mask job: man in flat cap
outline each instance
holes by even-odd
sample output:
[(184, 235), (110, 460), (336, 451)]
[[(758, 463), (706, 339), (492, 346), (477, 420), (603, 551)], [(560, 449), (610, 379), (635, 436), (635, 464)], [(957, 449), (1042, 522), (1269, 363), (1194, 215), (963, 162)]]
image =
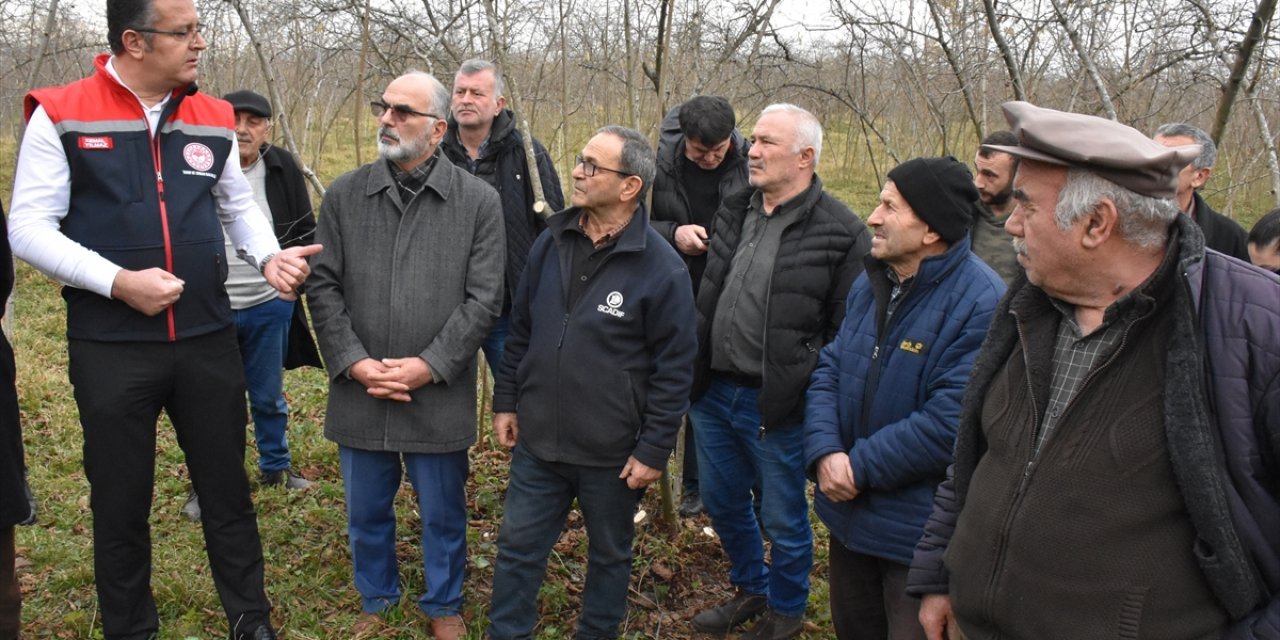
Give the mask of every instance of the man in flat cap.
[(919, 617), (929, 637), (1004, 638), (1275, 638), (1280, 630), (1280, 465), (1280, 296), (1275, 296), (1276, 275), (1204, 249), (1203, 235), (1174, 203), (1177, 173), (1200, 152), (1197, 146), (1167, 148), (1120, 123), (1012, 102), (1003, 107), (1020, 145), (1000, 148), (1021, 158), (1009, 224), (1028, 278), (1003, 298), (971, 375), (957, 438), (952, 476), (941, 485), (909, 575), (909, 592), (924, 595)]
[(933, 492), (950, 464), (965, 383), (1006, 284), (971, 249), (969, 226), (976, 212), (977, 191), (966, 165), (951, 157), (911, 159), (890, 171), (877, 207), (866, 221), (874, 233), (864, 272), (850, 288), (845, 318), (834, 340), (823, 348), (807, 392), (804, 429), (804, 462), (811, 478), (816, 478), (815, 509), (830, 531), (829, 572), (831, 618), (840, 640), (924, 639), (918, 618), (919, 601), (904, 592), (909, 563), (932, 507)]

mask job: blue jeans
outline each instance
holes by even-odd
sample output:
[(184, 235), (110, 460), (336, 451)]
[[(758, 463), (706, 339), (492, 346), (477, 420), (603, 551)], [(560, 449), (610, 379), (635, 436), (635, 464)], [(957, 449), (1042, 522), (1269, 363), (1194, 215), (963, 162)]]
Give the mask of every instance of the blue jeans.
[(625, 614), (631, 569), (635, 506), (641, 493), (628, 488), (625, 481), (618, 479), (622, 467), (596, 467), (541, 461), (518, 444), (512, 457), (492, 591), (488, 637), (494, 640), (532, 639), (537, 616), (537, 594), (545, 576), (548, 556), (562, 531), (572, 503), (576, 497), (588, 532), (588, 567), (583, 597), (583, 611), (578, 621), (577, 640), (615, 638)]
[[(767, 594), (770, 608), (781, 614), (796, 617), (805, 611), (809, 588), (809, 574), (813, 564), (812, 539), (803, 462), (803, 444), (801, 424), (773, 428), (761, 437), (757, 389), (741, 386), (717, 375), (703, 397), (691, 407), (690, 416), (695, 427), (700, 477), (700, 495), (731, 564), (730, 582), (748, 593)], [(763, 541), (752, 505), (752, 484), (747, 479), (752, 477), (760, 487), (762, 525), (772, 541), (771, 563), (765, 564)]]
[(495, 379), (505, 351), (505, 344), (509, 329), (509, 313), (498, 317), (481, 347), (491, 372)]
[(340, 458), (347, 504), (348, 526), (355, 584), (360, 594), (363, 612), (378, 613), (398, 604), (401, 595), (396, 548), (394, 500), (401, 483), (401, 463), (415, 490), (421, 521), (425, 591), (417, 603), (427, 615), (434, 618), (460, 614), (466, 563), (466, 518), (465, 485), (470, 465), (466, 450), (441, 454), (423, 454), (362, 450), (340, 445)]
[(265, 472), (279, 471), (290, 468), (291, 462), (286, 435), (289, 408), (283, 394), (283, 365), (294, 306), (294, 302), (276, 297), (257, 305), (234, 311), (234, 315), (258, 452), (260, 469)]

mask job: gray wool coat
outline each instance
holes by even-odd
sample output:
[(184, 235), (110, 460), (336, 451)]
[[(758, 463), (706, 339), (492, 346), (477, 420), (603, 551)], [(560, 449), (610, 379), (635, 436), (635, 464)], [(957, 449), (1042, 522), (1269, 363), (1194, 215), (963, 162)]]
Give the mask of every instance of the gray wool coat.
[[(476, 441), (476, 353), (489, 331), (502, 305), (505, 250), (502, 210), (498, 195), (491, 187), (439, 156), (423, 190), (402, 216), (390, 165), (382, 158), (337, 178), (328, 191), (321, 206), (316, 239), (325, 249), (312, 260), (306, 291), (320, 348), (331, 380), (324, 436), (340, 445), (367, 450), (442, 454), (465, 449)], [(421, 356), (432, 370), (433, 382), (411, 392), (411, 403), (369, 397), (363, 385), (348, 376), (349, 366), (364, 358), (399, 358)]]

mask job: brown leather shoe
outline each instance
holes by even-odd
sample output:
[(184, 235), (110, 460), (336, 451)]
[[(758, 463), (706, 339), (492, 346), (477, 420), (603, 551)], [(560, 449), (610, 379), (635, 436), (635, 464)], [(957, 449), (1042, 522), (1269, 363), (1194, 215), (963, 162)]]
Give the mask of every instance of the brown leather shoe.
[(365, 612), (361, 612), (352, 627), (351, 632), (353, 640), (359, 640), (372, 637), (381, 631), (383, 627), (383, 623), (382, 619), (378, 614)]
[(461, 640), (465, 638), (466, 628), (461, 616), (454, 615), (443, 617), (430, 619), (431, 630), (434, 637), (438, 640)]

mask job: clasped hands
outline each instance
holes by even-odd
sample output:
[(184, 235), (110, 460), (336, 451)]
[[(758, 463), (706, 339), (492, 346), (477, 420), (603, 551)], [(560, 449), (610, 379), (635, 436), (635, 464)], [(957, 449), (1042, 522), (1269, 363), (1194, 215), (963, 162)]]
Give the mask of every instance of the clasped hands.
[(365, 358), (354, 363), (349, 370), (350, 376), (365, 386), (368, 394), (376, 398), (405, 402), (411, 401), (410, 392), (431, 383), (433, 379), (432, 372), (426, 361), (418, 356), (403, 358), (384, 358), (380, 360)]

